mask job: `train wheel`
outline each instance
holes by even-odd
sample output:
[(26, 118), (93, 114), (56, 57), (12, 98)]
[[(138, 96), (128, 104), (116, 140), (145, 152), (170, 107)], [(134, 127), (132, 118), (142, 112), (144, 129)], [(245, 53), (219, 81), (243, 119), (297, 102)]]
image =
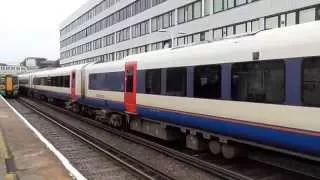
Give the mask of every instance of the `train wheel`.
[(72, 104), (72, 111), (75, 113), (79, 113), (80, 112), (80, 108), (78, 104), (77, 103), (73, 103), (75, 104)]
[(222, 154), (224, 158), (229, 159), (233, 159), (238, 157), (242, 157), (245, 156), (246, 152), (244, 148), (239, 146), (240, 145), (230, 144), (223, 144), (222, 147)]
[(112, 114), (109, 119), (109, 124), (115, 127), (121, 127), (122, 125), (122, 116), (118, 114)]
[(221, 143), (217, 142), (219, 141), (212, 140), (209, 142), (209, 146), (210, 152), (214, 155), (218, 155), (220, 154), (222, 150)]

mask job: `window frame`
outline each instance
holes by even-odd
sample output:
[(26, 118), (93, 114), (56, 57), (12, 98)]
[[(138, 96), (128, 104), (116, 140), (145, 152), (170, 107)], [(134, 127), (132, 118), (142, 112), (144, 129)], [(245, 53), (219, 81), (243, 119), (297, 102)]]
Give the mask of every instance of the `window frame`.
[[(193, 66), (193, 96), (191, 97), (202, 99), (206, 99), (215, 100), (222, 99), (222, 79), (222, 65), (220, 64), (209, 64), (205, 65), (201, 65)], [(211, 72), (218, 73), (219, 77), (219, 97), (207, 97), (196, 95), (196, 80), (198, 75), (197, 74), (197, 70), (198, 68), (204, 70), (201, 68), (212, 68), (215, 70)], [(214, 92), (212, 92), (212, 95), (214, 95)], [(203, 74), (203, 71), (202, 72)]]
[[(165, 94), (166, 96), (179, 97), (187, 97), (188, 91), (188, 71), (187, 67), (183, 67), (185, 66), (181, 67), (172, 67), (164, 69), (166, 70), (166, 77)], [(184, 81), (185, 85), (184, 90), (184, 94), (182, 95), (169, 95), (168, 92), (169, 92), (168, 90), (169, 84), (168, 86), (169, 81), (167, 80), (171, 78), (168, 78), (169, 71), (172, 70), (177, 70), (179, 69), (183, 69), (185, 77)]]
[[(231, 73), (230, 80), (231, 86), (230, 90), (231, 96), (230, 96), (232, 101), (237, 101), (241, 102), (254, 103), (271, 104), (281, 105), (285, 104), (287, 98), (286, 93), (287, 86), (286, 88), (287, 80), (286, 67), (286, 63), (284, 59), (272, 59), (272, 60), (254, 61), (248, 61), (232, 63), (231, 66)], [(261, 62), (265, 63), (270, 62), (282, 62), (283, 68), (283, 96), (281, 102), (265, 102), (267, 101), (261, 102), (252, 101), (242, 100), (238, 100), (234, 97), (233, 92), (233, 80), (234, 70), (233, 66), (237, 64), (241, 64), (248, 63), (246, 64), (255, 63), (261, 63)]]
[(317, 105), (305, 103), (304, 94), (304, 84), (305, 76), (304, 78), (305, 67), (304, 69), (306, 61), (308, 61), (312, 60), (316, 58), (318, 58), (318, 61), (320, 61), (320, 57), (316, 56), (314, 57), (309, 57), (303, 58), (301, 65), (301, 80), (300, 84), (301, 82), (300, 89), (300, 96), (301, 104), (302, 106), (311, 107), (320, 107), (320, 103)]
[[(161, 95), (162, 93), (162, 86), (163, 88), (162, 81), (162, 69), (160, 68), (158, 69), (147, 69), (145, 72), (145, 94), (156, 95)], [(148, 73), (150, 73), (150, 71), (152, 75), (153, 74), (155, 73), (153, 72), (160, 73), (160, 82), (159, 80), (160, 87), (160, 91), (155, 93), (151, 92), (149, 92), (147, 91), (148, 85), (147, 87), (148, 83)], [(151, 85), (152, 86), (152, 82)], [(154, 88), (150, 88), (152, 89)]]

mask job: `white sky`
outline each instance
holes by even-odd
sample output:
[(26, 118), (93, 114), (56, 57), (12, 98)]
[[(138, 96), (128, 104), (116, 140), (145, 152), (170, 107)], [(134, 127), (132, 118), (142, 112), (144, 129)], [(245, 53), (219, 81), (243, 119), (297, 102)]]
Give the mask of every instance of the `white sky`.
[(59, 58), (59, 26), (61, 22), (88, 0), (0, 0), (0, 63), (14, 64), (18, 64), (26, 57), (34, 56), (37, 57), (44, 57), (50, 60), (55, 60)]

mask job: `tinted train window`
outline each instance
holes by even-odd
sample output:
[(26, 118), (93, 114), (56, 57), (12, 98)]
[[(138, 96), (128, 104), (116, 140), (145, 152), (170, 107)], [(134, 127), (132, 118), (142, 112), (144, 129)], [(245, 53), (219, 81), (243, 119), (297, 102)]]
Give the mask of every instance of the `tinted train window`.
[(303, 75), (302, 80), (303, 78), (302, 87), (303, 85), (302, 92), (302, 100), (304, 105), (316, 106), (320, 106), (320, 95), (319, 97), (320, 91), (320, 58), (312, 58), (304, 60), (303, 65)]
[(93, 90), (112, 91), (123, 91), (123, 81), (124, 77), (123, 72), (111, 72), (107, 73), (91, 74), (89, 76), (89, 89)]
[(186, 96), (187, 78), (187, 73), (186, 68), (170, 68), (172, 69), (167, 69), (167, 76), (166, 81), (167, 79), (166, 86), (167, 84), (166, 90), (166, 94), (170, 96)]
[(63, 85), (65, 87), (70, 87), (70, 76), (64, 76), (64, 80)]
[(271, 103), (279, 104), (284, 102), (285, 98), (285, 63), (281, 60), (274, 61), (249, 62), (243, 63), (237, 63), (232, 66), (232, 96), (233, 100), (254, 102)]
[(221, 69), (219, 65), (210, 65), (208, 66), (201, 66), (195, 67), (194, 74), (194, 97), (201, 98), (217, 99), (220, 98), (221, 94)]
[(127, 70), (126, 79), (126, 92), (133, 92), (133, 84), (134, 78), (133, 69), (131, 68)]
[(147, 70), (146, 73), (146, 93), (149, 94), (161, 94), (161, 69), (156, 69), (154, 70)]

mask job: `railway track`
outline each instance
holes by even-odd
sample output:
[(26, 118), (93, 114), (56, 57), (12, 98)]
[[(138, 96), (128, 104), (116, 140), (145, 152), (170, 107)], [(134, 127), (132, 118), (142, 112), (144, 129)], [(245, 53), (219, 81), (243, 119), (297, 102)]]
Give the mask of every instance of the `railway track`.
[(38, 107), (24, 100), (17, 100), (17, 101), (41, 116), (45, 119), (58, 126), (66, 131), (72, 135), (78, 138), (82, 141), (98, 150), (115, 161), (133, 174), (139, 179), (153, 180), (157, 179), (158, 180), (171, 180), (175, 179), (160, 171), (156, 169), (147, 165), (133, 157), (116, 149), (85, 132), (82, 130), (68, 124), (58, 119), (51, 117), (40, 111)]
[[(60, 121), (52, 117), (52, 114), (43, 112), (44, 110), (36, 103), (40, 103), (48, 107), (73, 118), (80, 120), (95, 127), (111, 133), (133, 142), (137, 143), (167, 155), (185, 163), (189, 164), (214, 175), (221, 179), (251, 180), (252, 179), (318, 179), (315, 177), (309, 177), (301, 174), (279, 169), (271, 166), (267, 166), (253, 161), (244, 161), (236, 162), (237, 165), (231, 167), (232, 163), (228, 162), (226, 164), (223, 160), (212, 161), (208, 161), (193, 155), (168, 147), (133, 134), (106, 126), (89, 118), (83, 117), (61, 108), (47, 103), (36, 101), (38, 102), (31, 101), (27, 99), (20, 98), (19, 102), (21, 102), (35, 111), (42, 114), (52, 121), (58, 122), (59, 126), (67, 127), (70, 130), (74, 132), (81, 132), (83, 141), (95, 141), (97, 146), (96, 148), (103, 150), (110, 149), (116, 154), (120, 154), (116, 157), (124, 156), (126, 160), (126, 155), (124, 155), (118, 150), (114, 149), (105, 143), (95, 139), (93, 136), (74, 126), (69, 124), (64, 121)], [(175, 179), (163, 173), (159, 172), (148, 165), (147, 168), (143, 172), (149, 176), (149, 178), (158, 179)], [(138, 164), (136, 169), (145, 169), (143, 163), (135, 163), (135, 160), (130, 159), (127, 164)]]

